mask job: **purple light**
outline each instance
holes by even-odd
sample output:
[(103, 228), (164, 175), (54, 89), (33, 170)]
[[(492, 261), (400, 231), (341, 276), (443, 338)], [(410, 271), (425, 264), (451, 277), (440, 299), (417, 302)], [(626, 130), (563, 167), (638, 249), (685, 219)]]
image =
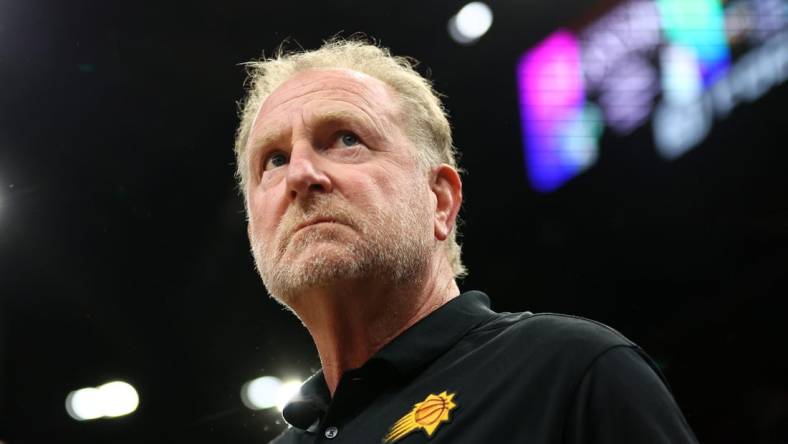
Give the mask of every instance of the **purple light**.
[(566, 146), (577, 146), (568, 139), (585, 136), (582, 129), (578, 135), (578, 119), (582, 119), (585, 103), (579, 46), (576, 37), (567, 31), (559, 30), (521, 58), (517, 66), (526, 167), (533, 186), (540, 191), (547, 192), (556, 189), (587, 166), (574, 155), (566, 155)]
[(558, 31), (549, 37), (522, 59), (519, 68), (522, 97), (526, 103), (534, 105), (533, 110), (540, 117), (550, 117), (562, 112), (562, 108), (569, 106), (576, 106), (583, 101), (583, 89), (580, 66), (579, 48), (575, 37), (567, 31)]

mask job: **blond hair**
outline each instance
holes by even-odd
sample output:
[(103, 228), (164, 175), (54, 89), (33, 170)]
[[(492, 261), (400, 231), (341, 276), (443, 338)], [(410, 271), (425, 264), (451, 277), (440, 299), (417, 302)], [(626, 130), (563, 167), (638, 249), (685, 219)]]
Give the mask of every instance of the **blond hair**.
[[(239, 105), (240, 123), (235, 136), (236, 173), (241, 189), (245, 195), (249, 172), (245, 152), (250, 133), (260, 107), (265, 100), (275, 89), (298, 73), (311, 69), (330, 68), (342, 68), (361, 72), (384, 82), (397, 94), (402, 106), (401, 112), (406, 121), (405, 132), (416, 147), (415, 157), (425, 169), (445, 163), (458, 170), (457, 153), (452, 143), (451, 127), (438, 93), (433, 88), (431, 82), (419, 74), (415, 68), (418, 62), (411, 58), (392, 55), (388, 49), (369, 43), (361, 38), (355, 36), (349, 39), (335, 38), (325, 42), (318, 50), (289, 52), (280, 47), (275, 56), (246, 63), (248, 71), (246, 98)], [(456, 227), (451, 231), (447, 245), (447, 253), (455, 278), (464, 277), (467, 272), (461, 260), (461, 248), (457, 241), (457, 231)]]

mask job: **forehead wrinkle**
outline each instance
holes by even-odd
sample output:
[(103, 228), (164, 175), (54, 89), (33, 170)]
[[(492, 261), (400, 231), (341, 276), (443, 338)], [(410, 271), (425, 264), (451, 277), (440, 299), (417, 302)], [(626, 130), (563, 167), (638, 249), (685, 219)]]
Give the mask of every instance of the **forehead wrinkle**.
[[(348, 119), (349, 120), (359, 120), (359, 115), (362, 115), (364, 120), (370, 120), (373, 125), (380, 127), (376, 113), (371, 111), (372, 105), (367, 101), (363, 101), (365, 106), (361, 106), (353, 101), (338, 97), (322, 97), (310, 103), (304, 104), (298, 112), (301, 117), (302, 123), (306, 123), (305, 117), (310, 117), (319, 121)], [(282, 127), (288, 126), (287, 123), (276, 125), (275, 130), (265, 130), (261, 135), (249, 139), (257, 145), (266, 140), (278, 138), (278, 133), (282, 132)], [(314, 111), (313, 109), (321, 102), (335, 103), (340, 103), (355, 109), (355, 110), (344, 109), (344, 107), (325, 110)], [(270, 126), (275, 126), (275, 121), (268, 124), (263, 121), (262, 125), (259, 121), (255, 128)], [(390, 114), (384, 110), (384, 114)]]
[(366, 127), (370, 127), (379, 136), (385, 136), (389, 135), (390, 126), (383, 123), (387, 120), (382, 119), (375, 113), (355, 103), (345, 100), (333, 100), (348, 106), (352, 109), (348, 109), (344, 106), (337, 106), (327, 109), (312, 109), (312, 107), (308, 107), (303, 110), (304, 123), (317, 124), (328, 122), (338, 122), (347, 121), (353, 123), (359, 123)]
[[(325, 95), (314, 101), (331, 101), (343, 103), (359, 110), (381, 135), (389, 135), (397, 114), (390, 105), (390, 101), (374, 100), (374, 91), (361, 82), (357, 81), (348, 81), (348, 85), (358, 86), (356, 88), (346, 87), (346, 85), (334, 85), (328, 90), (316, 88), (294, 95), (279, 103), (270, 104), (267, 99), (262, 105), (252, 130), (253, 135), (267, 116), (280, 107), (287, 107), (294, 101), (313, 95), (320, 94)], [(266, 145), (281, 137), (282, 128), (288, 125), (284, 124), (273, 130), (266, 130), (262, 135), (250, 138), (247, 148), (250, 152)], [(337, 117), (350, 117), (355, 120), (359, 120), (353, 113), (345, 110), (335, 111), (328, 111), (320, 112), (321, 117), (324, 121), (328, 113), (335, 113)], [(318, 79), (307, 83), (319, 86), (333, 79)], [(300, 113), (303, 122), (304, 112), (312, 107), (308, 103), (303, 107)], [(387, 88), (383, 88), (384, 93), (390, 98), (391, 94)], [(379, 119), (380, 114), (384, 115), (389, 119)], [(360, 89), (368, 92), (368, 94), (359, 93)], [(384, 121), (388, 121), (389, 125), (384, 125)], [(379, 112), (372, 111), (377, 107)], [(351, 97), (358, 99), (352, 101)]]
[[(261, 112), (266, 111), (266, 108), (275, 108), (309, 94), (333, 90), (344, 91), (356, 96), (371, 105), (365, 96), (374, 97), (381, 93), (388, 99), (392, 98), (392, 89), (386, 82), (362, 72), (343, 68), (315, 68), (298, 73), (275, 88), (261, 104), (258, 113), (258, 119)], [(275, 102), (277, 97), (282, 94), (283, 88), (289, 91), (302, 89), (306, 90), (279, 103)]]
[[(263, 102), (258, 113), (258, 118), (264, 113), (266, 114), (280, 107), (286, 106), (293, 101), (315, 94), (326, 94), (325, 99), (330, 99), (339, 100), (349, 95), (357, 98), (364, 102), (367, 106), (372, 107), (373, 103), (364, 96), (369, 95), (373, 97), (374, 93), (371, 89), (363, 88), (367, 91), (361, 91), (357, 88), (352, 88), (341, 86), (332, 86), (329, 88), (325, 88), (324, 85), (320, 85), (323, 87), (311, 89), (290, 97), (278, 103), (274, 100), (273, 103), (269, 102), (271, 98), (276, 98), (276, 91)], [(323, 84), (329, 79), (322, 79)]]

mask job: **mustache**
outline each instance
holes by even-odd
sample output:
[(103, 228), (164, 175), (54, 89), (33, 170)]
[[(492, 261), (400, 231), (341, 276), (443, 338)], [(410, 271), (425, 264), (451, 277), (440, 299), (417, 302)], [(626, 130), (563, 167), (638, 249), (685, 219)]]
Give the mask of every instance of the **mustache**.
[(352, 211), (345, 203), (338, 199), (322, 195), (316, 195), (305, 201), (296, 201), (288, 208), (280, 220), (276, 231), (281, 235), (277, 246), (281, 249), (284, 248), (298, 229), (304, 225), (317, 219), (329, 219), (335, 222), (346, 225), (352, 228), (357, 228), (353, 222)]

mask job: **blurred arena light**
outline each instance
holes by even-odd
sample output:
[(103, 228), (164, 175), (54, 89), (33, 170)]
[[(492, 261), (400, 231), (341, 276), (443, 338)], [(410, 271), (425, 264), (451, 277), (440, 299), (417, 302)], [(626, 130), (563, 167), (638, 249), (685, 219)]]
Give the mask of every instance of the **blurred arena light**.
[(276, 395), (282, 383), (278, 378), (271, 376), (266, 376), (257, 378), (244, 384), (241, 389), (241, 398), (244, 405), (251, 409), (267, 409), (275, 406), (277, 399)]
[(241, 398), (244, 405), (249, 408), (255, 410), (265, 409), (276, 407), (281, 411), (287, 403), (300, 389), (302, 382), (298, 380), (291, 380), (284, 382), (278, 378), (271, 376), (264, 376), (248, 382), (243, 385), (241, 391)]
[(132, 385), (122, 381), (112, 381), (96, 388), (92, 387), (73, 391), (66, 397), (66, 410), (73, 419), (81, 421), (97, 419), (102, 417), (113, 418), (126, 415), (135, 411), (139, 404), (139, 395)]
[(97, 388), (85, 388), (71, 392), (66, 399), (66, 409), (69, 415), (73, 418), (80, 421), (101, 418), (103, 414), (99, 392)]
[(486, 33), (491, 26), (493, 19), (493, 15), (491, 9), (485, 4), (481, 2), (473, 2), (466, 5), (455, 15), (449, 20), (448, 27), (449, 34), (456, 42), (466, 45), (474, 43)]
[(283, 383), (278, 392), (277, 401), (277, 407), (280, 412), (284, 409), (285, 405), (299, 392), (302, 382), (295, 380), (294, 380)]
[(117, 417), (129, 414), (136, 410), (139, 403), (139, 398), (137, 392), (130, 384), (120, 381), (115, 381), (102, 385), (98, 389), (103, 399), (103, 412), (105, 417)]

